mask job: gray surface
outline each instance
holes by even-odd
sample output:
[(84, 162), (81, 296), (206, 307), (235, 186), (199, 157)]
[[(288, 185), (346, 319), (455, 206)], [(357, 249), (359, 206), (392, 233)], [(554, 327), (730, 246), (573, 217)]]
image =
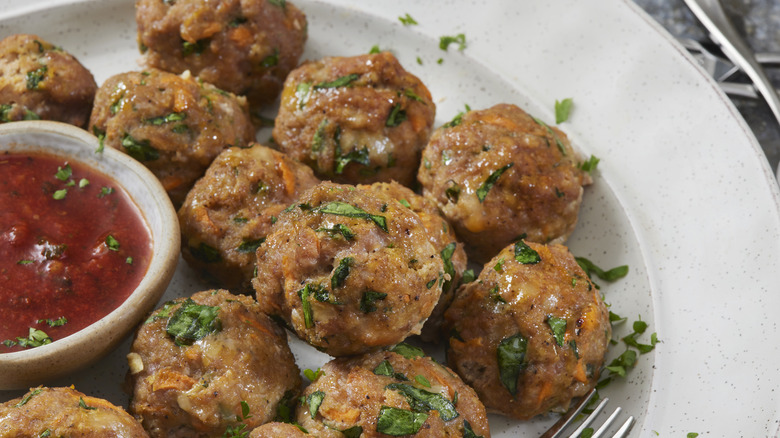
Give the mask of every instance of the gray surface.
[[(740, 32), (754, 51), (760, 51), (780, 53), (780, 0), (720, 0), (732, 22)], [(772, 169), (777, 169), (780, 158), (780, 126), (765, 102), (760, 99), (732, 98), (736, 106), (755, 134), (766, 154)], [(707, 41), (707, 32), (700, 24), (682, 0), (633, 0), (675, 36), (690, 38), (702, 41)], [(776, 86), (780, 89), (780, 66), (766, 67), (766, 72)], [(748, 82), (745, 77), (738, 77), (734, 79)]]

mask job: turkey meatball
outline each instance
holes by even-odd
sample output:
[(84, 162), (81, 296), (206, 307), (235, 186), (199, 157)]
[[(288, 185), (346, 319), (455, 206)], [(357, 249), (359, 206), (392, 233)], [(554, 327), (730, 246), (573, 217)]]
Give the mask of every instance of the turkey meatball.
[(366, 183), (395, 180), (406, 186), (412, 185), (420, 159), (420, 154), (429, 137), (435, 114), (435, 107), (429, 91), (419, 79), (405, 70), (390, 52), (349, 57), (333, 57), (306, 63), (291, 72), (284, 84), (281, 106), (273, 130), (273, 137), (283, 151), (311, 166), (319, 177), (343, 183)]
[(319, 182), (308, 167), (279, 152), (258, 144), (254, 144), (248, 148), (229, 147), (219, 155), (189, 193), (178, 214), (183, 238), (182, 253), (185, 259), (196, 271), (206, 272), (215, 278), (220, 287), (245, 292), (251, 292), (251, 281), (255, 267), (255, 252), (265, 239), (271, 226), (283, 210), (299, 197), (301, 193)]
[(278, 96), (286, 76), (297, 65), (307, 38), (307, 23), (305, 14), (287, 0), (227, 0), (216, 2), (205, 0), (179, 0), (175, 1), (139, 0), (135, 3), (139, 44), (150, 66), (176, 73), (188, 70), (203, 80), (236, 94), (246, 96), (253, 108), (273, 102)]
[(453, 299), (463, 273), (467, 266), (467, 257), (462, 244), (456, 241), (455, 234), (452, 228), (432, 201), (393, 181), (389, 183), (375, 183), (367, 187), (375, 191), (387, 194), (418, 214), (429, 234), (432, 243), (441, 256), (444, 264), (445, 271), (451, 278), (444, 282), (440, 299), (423, 328), (421, 334), (423, 340), (431, 342), (439, 340), (439, 329), (443, 316), (443, 312)]
[(252, 430), (248, 438), (309, 438), (313, 437), (298, 426), (288, 423), (272, 422), (263, 425)]
[(190, 298), (172, 301), (153, 312), (139, 328), (128, 356), (129, 369), (128, 380), (133, 394), (130, 409), (152, 437), (203, 437), (222, 436), (228, 429), (235, 430), (240, 427), (253, 428), (274, 419), (279, 402), (300, 390), (301, 379), (284, 331), (261, 312), (253, 298), (221, 290), (198, 292)]
[(156, 70), (118, 74), (105, 81), (98, 91), (89, 127), (106, 145), (125, 152), (148, 167), (160, 180), (175, 206), (179, 206), (192, 186), (218, 154), (228, 146), (244, 146), (254, 139), (255, 130), (251, 123), (245, 99), (225, 92), (211, 85), (194, 79), (187, 74), (180, 76)]
[(22, 397), (0, 404), (0, 436), (20, 438), (59, 437), (108, 438), (149, 438), (139, 422), (124, 410), (103, 399), (88, 396), (72, 388), (63, 387), (55, 388), (38, 387), (32, 389)]
[(457, 236), (465, 243), (467, 252), (473, 261), (484, 263), (517, 238), (522, 236), (531, 241), (543, 243), (562, 243), (575, 228), (584, 186), (591, 182), (589, 174), (581, 169), (579, 156), (571, 146), (565, 134), (533, 117), (514, 105), (500, 104), (484, 110), (466, 112), (435, 131), (423, 153), (423, 160), (417, 174), (425, 195), (434, 199), (455, 228)]
[(555, 244), (545, 245), (519, 241), (503, 250), (485, 265), (477, 280), (462, 286), (445, 315), (445, 329), (449, 331), (448, 364), (476, 391), (488, 410), (519, 419), (528, 419), (556, 408), (567, 409), (571, 399), (582, 395), (595, 386), (612, 335), (608, 312), (599, 293), (565, 246)]
[(443, 282), (448, 279), (439, 253), (431, 243), (430, 237), (418, 215), (389, 196), (367, 189), (327, 182), (323, 182), (304, 193), (297, 203), (281, 213), (264, 242), (257, 250), (257, 275), (252, 281), (261, 308), (270, 315), (278, 315), (304, 340), (322, 351), (335, 356), (357, 354), (397, 343), (413, 333), (417, 335), (439, 299)]
[(86, 127), (90, 114), (97, 87), (92, 75), (75, 57), (35, 35), (17, 34), (6, 37), (0, 42), (0, 122), (42, 119), (60, 121), (82, 127)]
[(324, 365), (321, 374), (305, 391), (296, 414), (297, 420), (311, 434), (324, 438), (342, 438), (347, 436), (384, 437), (384, 436), (413, 435), (417, 437), (491, 437), (485, 409), (474, 391), (450, 370), (422, 354), (421, 350), (401, 343), (391, 351), (380, 351), (356, 357), (336, 359)]

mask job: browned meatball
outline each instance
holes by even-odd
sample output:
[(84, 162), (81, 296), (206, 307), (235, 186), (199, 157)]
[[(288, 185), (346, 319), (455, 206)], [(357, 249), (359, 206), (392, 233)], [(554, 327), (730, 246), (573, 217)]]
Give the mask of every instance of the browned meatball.
[(201, 177), (214, 158), (227, 146), (244, 146), (254, 139), (255, 130), (251, 123), (245, 99), (225, 92), (211, 85), (194, 79), (187, 74), (180, 76), (156, 70), (118, 74), (108, 79), (99, 89), (95, 99), (95, 105), (90, 121), (90, 128), (106, 145), (125, 152), (148, 167), (160, 180), (175, 206), (179, 206), (196, 180)]
[(188, 70), (203, 80), (236, 94), (245, 95), (253, 107), (273, 102), (279, 94), (285, 77), (297, 65), (307, 38), (307, 23), (305, 14), (287, 0), (224, 0), (216, 3), (208, 0), (136, 0), (136, 13), (139, 44), (150, 66), (177, 73)]
[(141, 421), (151, 437), (203, 437), (222, 436), (225, 431), (245, 427), (249, 430), (274, 418), (279, 401), (299, 391), (301, 379), (284, 331), (259, 310), (257, 304), (251, 297), (231, 294), (223, 290), (197, 292), (190, 298), (169, 302), (151, 314), (139, 329), (128, 356), (129, 369), (128, 378), (133, 394), (130, 409)]
[(375, 183), (368, 187), (373, 190), (384, 193), (400, 202), (418, 214), (428, 232), (434, 247), (441, 255), (446, 273), (450, 275), (450, 279), (444, 282), (441, 295), (438, 303), (422, 329), (421, 338), (427, 341), (435, 341), (439, 339), (439, 328), (441, 324), (444, 311), (451, 302), (458, 287), (463, 273), (467, 266), (467, 257), (462, 244), (456, 241), (455, 233), (436, 205), (432, 201), (393, 181), (389, 183)]
[(305, 391), (296, 414), (297, 421), (312, 434), (324, 438), (341, 438), (345, 436), (380, 437), (391, 435), (413, 435), (417, 437), (491, 437), (485, 409), (474, 391), (449, 369), (424, 356), (421, 350), (401, 343), (392, 351), (381, 351), (357, 357), (336, 359), (323, 366), (321, 375)]
[(6, 37), (0, 42), (0, 122), (43, 119), (61, 121), (84, 128), (88, 122), (97, 87), (92, 75), (75, 57), (35, 35), (17, 34)]
[(412, 185), (420, 159), (420, 154), (429, 137), (435, 115), (435, 107), (429, 91), (419, 79), (405, 70), (390, 52), (350, 57), (335, 57), (307, 63), (291, 72), (284, 84), (281, 104), (272, 135), (283, 151), (314, 168), (316, 174), (322, 178), (350, 184), (395, 180), (406, 186)]
[(392, 198), (370, 190), (324, 182), (303, 193), (298, 202), (280, 214), (263, 244), (257, 250), (257, 276), (252, 280), (258, 301), (265, 313), (281, 316), (301, 338), (317, 348), (334, 356), (357, 354), (397, 343), (412, 334), (417, 334), (435, 306), (446, 278), (442, 261), (418, 215)]
[(462, 286), (445, 315), (445, 327), (450, 333), (448, 363), (476, 391), (488, 410), (519, 419), (528, 419), (557, 407), (567, 408), (571, 399), (584, 394), (596, 384), (611, 336), (611, 327), (607, 310), (600, 295), (566, 247), (557, 244), (545, 245), (520, 241), (504, 249), (484, 267), (477, 280)]
[(256, 250), (265, 239), (272, 224), (277, 220), (277, 216), (306, 190), (320, 181), (313, 175), (311, 169), (279, 152), (258, 144), (246, 148), (228, 148), (219, 155), (189, 193), (178, 214), (183, 237), (182, 254), (189, 264), (198, 271), (205, 272), (215, 277), (220, 287), (242, 291), (251, 291), (251, 281), (255, 268)]
[(248, 438), (305, 438), (312, 436), (296, 425), (287, 423), (271, 422), (263, 425), (252, 430)]
[(0, 436), (20, 438), (59, 437), (110, 438), (149, 438), (141, 424), (124, 410), (105, 400), (88, 396), (72, 388), (53, 388), (40, 387), (32, 389), (22, 397), (0, 404)]
[(504, 247), (519, 237), (524, 236), (529, 240), (542, 243), (562, 243), (575, 228), (583, 191), (582, 186), (591, 182), (589, 174), (580, 169), (579, 156), (573, 149), (564, 133), (536, 119), (514, 105), (500, 104), (488, 109), (468, 112), (436, 130), (424, 152), (418, 175), (425, 195), (434, 199), (455, 228), (457, 236), (466, 244), (466, 250), (472, 260), (484, 263)]

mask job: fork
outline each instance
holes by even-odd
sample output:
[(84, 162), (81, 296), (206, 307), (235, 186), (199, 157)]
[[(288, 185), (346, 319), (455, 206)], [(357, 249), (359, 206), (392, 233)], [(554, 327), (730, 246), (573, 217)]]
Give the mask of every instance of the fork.
[[(604, 409), (609, 400), (608, 398), (603, 398), (593, 411), (586, 417), (575, 431), (568, 435), (564, 435), (565, 431), (575, 420), (596, 394), (596, 389), (594, 388), (584, 395), (577, 404), (570, 408), (566, 414), (539, 438), (560, 438), (566, 436), (570, 438), (578, 438), (582, 436), (583, 432), (587, 429), (593, 430), (590, 426), (596, 418)], [(610, 428), (617, 419), (622, 411), (621, 407), (617, 407), (598, 430), (589, 435), (592, 438), (623, 438), (627, 436), (633, 425), (634, 421), (634, 417), (630, 416), (621, 424), (616, 432), (612, 435), (607, 435)]]

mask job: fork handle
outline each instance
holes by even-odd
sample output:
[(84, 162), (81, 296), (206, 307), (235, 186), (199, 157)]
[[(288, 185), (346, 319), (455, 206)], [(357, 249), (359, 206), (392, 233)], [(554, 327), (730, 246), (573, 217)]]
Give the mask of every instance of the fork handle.
[(714, 41), (721, 45), (723, 51), (729, 59), (742, 69), (754, 83), (756, 88), (763, 96), (780, 124), (780, 97), (776, 91), (750, 49), (742, 38), (737, 32), (723, 10), (719, 0), (685, 0), (686, 4), (709, 31)]

